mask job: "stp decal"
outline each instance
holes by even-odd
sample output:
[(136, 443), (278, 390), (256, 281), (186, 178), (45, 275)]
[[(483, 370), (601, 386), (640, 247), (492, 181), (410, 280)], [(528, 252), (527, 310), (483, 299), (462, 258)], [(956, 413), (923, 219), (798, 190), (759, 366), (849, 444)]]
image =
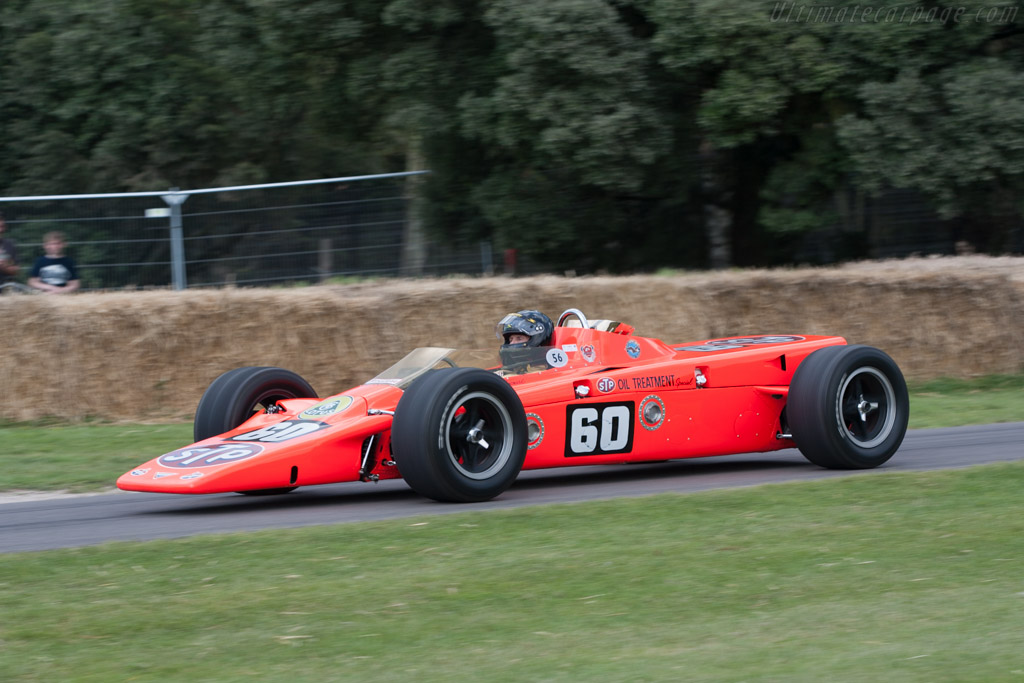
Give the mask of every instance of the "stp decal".
[(290, 420), (272, 424), (253, 431), (230, 437), (230, 441), (278, 443), (305, 436), (329, 426), (325, 423), (313, 421)]
[(622, 391), (655, 389), (656, 388), (669, 388), (680, 385), (674, 374), (642, 376), (627, 378), (621, 378), (617, 380), (607, 377), (599, 379), (596, 386), (601, 393), (609, 393), (616, 390)]
[(321, 418), (339, 413), (348, 408), (354, 402), (351, 396), (342, 396), (325, 400), (307, 409), (298, 415), (300, 418), (309, 419)]
[(183, 448), (161, 456), (158, 460), (159, 465), (163, 467), (192, 469), (204, 467), (213, 467), (225, 465), (255, 457), (264, 451), (264, 447), (254, 444), (235, 444), (223, 443), (211, 446)]
[(789, 335), (775, 336), (762, 335), (742, 338), (710, 340), (700, 345), (681, 347), (676, 347), (675, 350), (680, 351), (712, 352), (768, 344), (787, 343), (799, 341), (803, 341), (805, 337)]
[(631, 402), (617, 402), (613, 403), (596, 403), (572, 405), (567, 405), (565, 457), (587, 456), (631, 452), (633, 443), (635, 403)]

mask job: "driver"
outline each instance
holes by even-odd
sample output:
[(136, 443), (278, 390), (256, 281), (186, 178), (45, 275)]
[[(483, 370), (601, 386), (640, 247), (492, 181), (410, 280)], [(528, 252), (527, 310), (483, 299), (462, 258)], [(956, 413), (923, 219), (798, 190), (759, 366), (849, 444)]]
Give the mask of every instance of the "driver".
[[(532, 362), (537, 354), (528, 350), (550, 345), (554, 325), (549, 317), (537, 310), (524, 310), (506, 315), (496, 326), (496, 335), (504, 342), (500, 348), (500, 353), (503, 365), (507, 368)], [(542, 354), (539, 359), (544, 363)]]

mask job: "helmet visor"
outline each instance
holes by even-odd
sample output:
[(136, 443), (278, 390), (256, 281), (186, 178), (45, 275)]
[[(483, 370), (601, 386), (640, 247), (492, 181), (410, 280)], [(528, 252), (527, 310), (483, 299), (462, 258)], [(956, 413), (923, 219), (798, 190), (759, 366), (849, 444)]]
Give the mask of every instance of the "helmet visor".
[(531, 338), (539, 334), (545, 334), (546, 330), (544, 324), (539, 321), (532, 321), (517, 313), (512, 313), (507, 315), (498, 322), (495, 328), (497, 338), (504, 340), (507, 334), (523, 334)]

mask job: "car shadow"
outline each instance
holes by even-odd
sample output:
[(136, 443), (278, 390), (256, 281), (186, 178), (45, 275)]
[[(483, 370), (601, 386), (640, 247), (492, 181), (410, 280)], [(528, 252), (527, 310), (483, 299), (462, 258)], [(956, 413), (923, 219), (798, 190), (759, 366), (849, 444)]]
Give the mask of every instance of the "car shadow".
[[(771, 453), (611, 465), (579, 466), (523, 471), (509, 491), (487, 503), (469, 504), (440, 503), (420, 496), (399, 479), (370, 483), (353, 482), (305, 487), (283, 494), (250, 496), (238, 494), (219, 494), (197, 497), (175, 497), (176, 504), (164, 506), (151, 514), (192, 515), (251, 513), (270, 511), (332, 510), (365, 507), (367, 512), (384, 508), (400, 508), (400, 513), (383, 516), (407, 516), (484, 508), (504, 507), (503, 502), (515, 505), (558, 502), (550, 496), (552, 489), (566, 488), (566, 500), (575, 500), (595, 489), (603, 490), (596, 498), (615, 497), (616, 487), (627, 491), (621, 495), (638, 495), (637, 490), (647, 483), (657, 484), (669, 480), (679, 483), (679, 491), (749, 485), (746, 475), (769, 474), (765, 482), (794, 477), (806, 471), (822, 471), (793, 451), (780, 451)], [(665, 490), (652, 487), (650, 494)]]
[(517, 488), (540, 488), (567, 485), (574, 483), (601, 483), (619, 481), (639, 481), (647, 479), (661, 479), (674, 476), (703, 477), (725, 474), (747, 473), (761, 471), (818, 469), (802, 458), (782, 458), (773, 454), (753, 454), (741, 456), (726, 456), (616, 465), (574, 467), (527, 471), (522, 473), (515, 484)]

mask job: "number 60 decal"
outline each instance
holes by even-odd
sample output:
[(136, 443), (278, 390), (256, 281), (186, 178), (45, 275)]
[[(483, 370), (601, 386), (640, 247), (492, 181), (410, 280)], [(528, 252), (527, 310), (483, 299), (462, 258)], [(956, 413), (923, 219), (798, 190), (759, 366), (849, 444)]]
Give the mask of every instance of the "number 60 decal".
[(594, 403), (567, 406), (565, 457), (572, 457), (630, 452), (632, 450), (635, 408), (634, 403), (628, 402)]

